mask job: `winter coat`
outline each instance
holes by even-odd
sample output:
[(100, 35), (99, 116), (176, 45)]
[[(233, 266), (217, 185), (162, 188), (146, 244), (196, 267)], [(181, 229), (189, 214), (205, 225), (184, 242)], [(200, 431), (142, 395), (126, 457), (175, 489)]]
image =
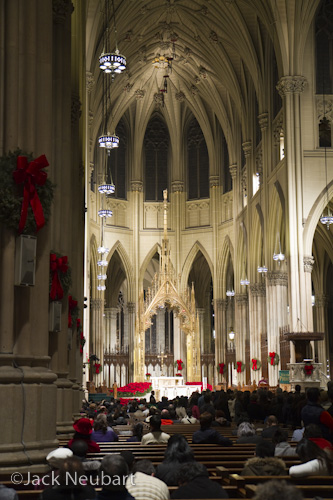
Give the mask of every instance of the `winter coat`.
[(296, 448), (295, 447), (291, 447), (287, 442), (282, 442), (277, 444), (276, 443), (275, 452), (275, 456), (297, 456)]
[(244, 468), (241, 473), (242, 476), (273, 476), (286, 475), (287, 473), (285, 463), (282, 459), (274, 457), (269, 457), (263, 458), (259, 457), (255, 457), (248, 460), (245, 464)]

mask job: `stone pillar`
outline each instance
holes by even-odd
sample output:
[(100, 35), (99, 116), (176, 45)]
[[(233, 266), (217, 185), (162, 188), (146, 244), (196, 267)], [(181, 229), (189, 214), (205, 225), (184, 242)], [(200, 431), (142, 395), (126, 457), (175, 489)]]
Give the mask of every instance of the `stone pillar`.
[(302, 163), (302, 155), (301, 133), (302, 129), (301, 118), (301, 95), (307, 83), (303, 76), (283, 76), (278, 83), (277, 89), (283, 99), (284, 105), (285, 139), (285, 159), (287, 170), (287, 178), (288, 196), (287, 200), (288, 212), (284, 215), (289, 218), (286, 226), (289, 232), (285, 240), (289, 242), (289, 254), (288, 259), (290, 292), (289, 297), (289, 323), (292, 332), (312, 331), (312, 314), (309, 314), (309, 306), (311, 299), (311, 287), (310, 289), (310, 297), (304, 270), (303, 255), (303, 208)]
[[(267, 332), (268, 352), (276, 352), (280, 357), (279, 332), (280, 327), (288, 325), (287, 304), (288, 278), (287, 273), (277, 271), (267, 272), (266, 294), (267, 316)], [(274, 366), (268, 365), (268, 371), (269, 383), (272, 387), (278, 385), (279, 367), (281, 365)], [(291, 343), (291, 357), (295, 356), (293, 346)]]
[(255, 371), (252, 370), (252, 358), (259, 359), (262, 363), (267, 361), (261, 359), (261, 337), (264, 332), (266, 332), (266, 289), (265, 284), (256, 283), (251, 285), (250, 284), (249, 307), (249, 316), (250, 338), (251, 339), (250, 346), (251, 381), (255, 380), (258, 384), (262, 377), (262, 369)]
[(134, 346), (135, 321), (135, 303), (131, 302), (127, 302), (128, 320), (128, 335), (129, 357), (129, 381), (133, 381), (134, 365), (133, 350), (132, 346)]
[(105, 330), (104, 342), (105, 350), (107, 350), (111, 349), (111, 310), (110, 308), (106, 308), (105, 310), (104, 308), (104, 332)]
[[(235, 316), (236, 320), (235, 331), (235, 339), (236, 357), (236, 361), (241, 361), (246, 364), (246, 355), (245, 350), (246, 340), (248, 329), (248, 298), (247, 294), (235, 294)], [(238, 382), (242, 384), (246, 384), (246, 370), (242, 371), (244, 372), (238, 374)]]
[[(220, 362), (226, 363), (226, 355), (227, 329), (227, 319), (226, 314), (228, 301), (225, 299), (214, 299), (215, 329), (215, 363), (217, 367)], [(215, 383), (218, 384), (218, 373), (216, 369)], [(225, 374), (225, 378), (228, 376)]]
[(117, 339), (117, 321), (118, 309), (117, 307), (114, 307), (110, 308), (110, 340), (111, 350), (112, 350), (116, 351), (120, 349), (119, 339)]
[(317, 342), (318, 348), (318, 362), (322, 364), (322, 368), (325, 375), (330, 373), (328, 365), (330, 361), (329, 356), (329, 337), (327, 325), (328, 325), (328, 314), (329, 296), (321, 293), (317, 293), (315, 297), (316, 319), (316, 331), (325, 333), (324, 340)]
[(166, 351), (165, 340), (165, 309), (160, 309), (157, 311), (156, 320), (156, 352), (158, 353), (163, 351), (164, 352)]

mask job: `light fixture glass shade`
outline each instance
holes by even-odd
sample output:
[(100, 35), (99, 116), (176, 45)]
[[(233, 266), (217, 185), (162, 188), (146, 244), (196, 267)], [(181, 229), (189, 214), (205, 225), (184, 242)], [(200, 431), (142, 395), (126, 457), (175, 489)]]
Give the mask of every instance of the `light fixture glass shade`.
[(118, 49), (113, 53), (102, 53), (99, 59), (99, 66), (102, 71), (106, 73), (122, 73), (126, 68), (126, 57), (120, 54)]
[(119, 146), (119, 137), (115, 135), (107, 133), (107, 134), (100, 136), (98, 140), (99, 144), (99, 146), (108, 149), (108, 150), (116, 148)]
[(108, 261), (103, 259), (104, 260), (101, 260), (97, 261), (97, 265), (101, 267), (106, 267), (108, 265)]
[(226, 292), (226, 296), (231, 297), (233, 297), (235, 295), (235, 291), (233, 290), (227, 290)]
[(112, 210), (104, 209), (98, 211), (98, 215), (101, 217), (109, 218), (112, 217), (113, 213)]
[(320, 217), (320, 221), (323, 225), (327, 225), (326, 226), (329, 231), (329, 229), (330, 224), (333, 224), (333, 216), (329, 208), (328, 207), (328, 211), (327, 215), (324, 215), (324, 214)]
[(240, 282), (240, 284), (244, 286), (248, 286), (250, 283), (250, 282), (246, 277), (245, 279), (241, 279)]
[(278, 261), (281, 262), (285, 260), (285, 256), (284, 254), (280, 252), (281, 253), (276, 254), (275, 252), (273, 255), (273, 259), (274, 261)]
[(101, 254), (105, 254), (107, 255), (109, 251), (109, 248), (103, 247), (105, 246), (102, 246), (98, 247), (98, 253)]
[(232, 340), (230, 341), (234, 340), (235, 336), (235, 332), (232, 330), (231, 330), (228, 335), (230, 340)]
[(98, 190), (101, 194), (112, 194), (115, 192), (115, 188), (114, 184), (101, 184), (103, 185), (99, 185)]
[(98, 291), (105, 291), (106, 290), (106, 286), (104, 285), (98, 285), (97, 288)]
[(264, 265), (262, 266), (258, 266), (257, 269), (258, 273), (266, 273), (268, 272), (268, 268)]
[(97, 277), (98, 280), (105, 280), (107, 279), (107, 275), (105, 274), (98, 274)]

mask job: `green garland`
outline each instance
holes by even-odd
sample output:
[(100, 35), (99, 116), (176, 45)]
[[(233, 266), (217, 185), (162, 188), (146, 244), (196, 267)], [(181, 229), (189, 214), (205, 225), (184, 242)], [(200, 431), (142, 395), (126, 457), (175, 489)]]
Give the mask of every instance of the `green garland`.
[[(10, 152), (6, 155), (0, 157), (0, 220), (6, 227), (18, 231), (19, 224), (21, 216), (21, 212), (23, 197), (23, 186), (16, 184), (13, 177), (13, 172), (17, 169), (17, 156), (26, 156), (30, 163), (34, 158), (32, 154), (23, 153), (19, 148), (15, 152)], [(51, 206), (53, 198), (54, 185), (48, 178), (44, 185), (36, 185), (36, 190), (42, 206), (46, 225), (49, 219), (51, 212)], [(29, 204), (27, 217), (25, 226), (23, 230), (23, 234), (31, 234), (36, 232), (36, 222), (30, 204)]]
[[(71, 268), (68, 262), (67, 264), (67, 271), (65, 272), (60, 271), (62, 270), (58, 270), (58, 275), (61, 286), (62, 287), (64, 296), (67, 295), (68, 292), (72, 284), (72, 281)], [(51, 292), (53, 274), (50, 268), (49, 281), (49, 291)], [(57, 252), (51, 251), (51, 254), (55, 254), (58, 258), (62, 258), (63, 256)]]

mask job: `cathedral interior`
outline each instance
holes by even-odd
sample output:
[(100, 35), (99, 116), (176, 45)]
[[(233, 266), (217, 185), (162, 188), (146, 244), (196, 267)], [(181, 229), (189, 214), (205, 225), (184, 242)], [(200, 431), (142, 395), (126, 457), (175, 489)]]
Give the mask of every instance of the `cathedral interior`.
[[(141, 382), (148, 376), (175, 376), (182, 359), (182, 375), (187, 382), (207, 380), (210, 385), (246, 386), (264, 379), (274, 388), (279, 384), (279, 371), (307, 358), (316, 364), (322, 383), (333, 375), (333, 16), (332, 0), (1, 0), (0, 109), (1, 165), (9, 166), (8, 152), (47, 157), (48, 188), (38, 192), (42, 203), (50, 203), (47, 221), (32, 231), (10, 225), (4, 202), (0, 202), (0, 351), (1, 421), (8, 431), (0, 436), (0, 464), (7, 466), (40, 461), (56, 442), (56, 436), (72, 428), (72, 415), (77, 413), (88, 382), (96, 387)], [(21, 205), (14, 190), (10, 198), (22, 224)], [(0, 190), (2, 200), (13, 178), (9, 175)], [(30, 279), (21, 271), (25, 260), (31, 264)]]

